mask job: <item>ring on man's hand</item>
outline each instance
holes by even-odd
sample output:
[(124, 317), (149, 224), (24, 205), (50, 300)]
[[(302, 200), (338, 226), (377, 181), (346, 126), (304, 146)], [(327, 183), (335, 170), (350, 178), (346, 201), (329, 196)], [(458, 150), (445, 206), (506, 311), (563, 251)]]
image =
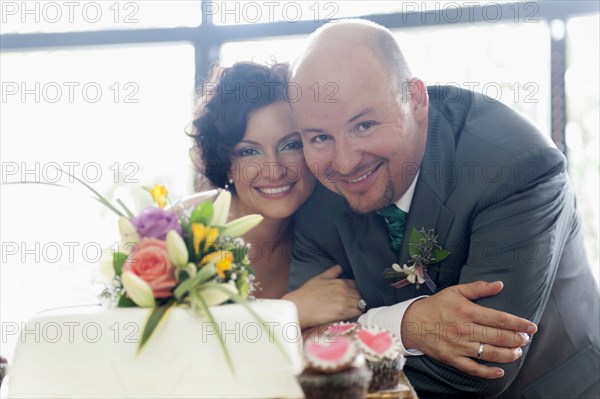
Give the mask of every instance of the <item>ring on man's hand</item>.
[(483, 355), (484, 349), (484, 343), (480, 343), (477, 355), (477, 358), (481, 360)]
[(361, 298), (358, 302), (357, 305), (358, 309), (362, 311), (363, 313), (365, 310), (367, 305), (365, 300)]

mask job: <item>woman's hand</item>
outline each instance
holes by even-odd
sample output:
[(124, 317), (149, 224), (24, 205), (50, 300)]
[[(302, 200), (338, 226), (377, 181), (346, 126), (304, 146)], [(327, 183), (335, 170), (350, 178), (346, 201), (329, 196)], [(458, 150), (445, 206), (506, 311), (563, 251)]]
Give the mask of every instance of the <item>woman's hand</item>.
[(343, 272), (341, 266), (336, 265), (308, 281), (296, 290), (288, 293), (282, 299), (288, 300), (294, 302), (297, 306), (300, 325), (302, 329), (313, 327), (326, 323), (356, 318), (362, 314), (357, 305), (361, 297), (356, 287), (354, 280), (336, 278)]

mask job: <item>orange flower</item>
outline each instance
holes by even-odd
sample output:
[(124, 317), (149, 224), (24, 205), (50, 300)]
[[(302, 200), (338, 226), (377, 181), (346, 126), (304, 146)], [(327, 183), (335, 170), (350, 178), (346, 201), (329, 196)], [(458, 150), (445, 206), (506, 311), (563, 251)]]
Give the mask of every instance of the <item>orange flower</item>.
[(211, 262), (214, 262), (218, 275), (222, 278), (225, 278), (225, 270), (231, 270), (234, 257), (232, 251), (224, 251), (220, 250), (207, 255), (201, 260), (201, 266)]
[(154, 238), (143, 238), (138, 244), (136, 250), (127, 259), (123, 265), (122, 272), (130, 272), (137, 276), (147, 283), (152, 292), (156, 298), (166, 298), (172, 296), (171, 290), (178, 284), (175, 278), (175, 268), (168, 259), (166, 242)]

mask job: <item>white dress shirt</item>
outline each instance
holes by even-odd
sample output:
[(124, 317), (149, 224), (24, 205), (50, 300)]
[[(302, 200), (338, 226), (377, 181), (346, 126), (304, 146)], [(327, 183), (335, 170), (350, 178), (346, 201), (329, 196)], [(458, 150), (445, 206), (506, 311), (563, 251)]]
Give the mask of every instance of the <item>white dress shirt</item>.
[[(366, 313), (359, 317), (358, 322), (364, 325), (376, 325), (393, 333), (400, 341), (401, 353), (406, 356), (410, 356), (423, 355), (423, 352), (413, 349), (408, 349), (404, 347), (401, 338), (401, 324), (404, 314), (407, 309), (414, 301), (427, 297), (427, 295), (423, 295), (418, 297), (401, 302), (391, 306), (385, 306), (371, 309)], [(396, 202), (396, 206), (403, 211), (408, 213), (412, 201), (417, 180), (420, 172), (418, 172), (409, 188), (401, 198)]]

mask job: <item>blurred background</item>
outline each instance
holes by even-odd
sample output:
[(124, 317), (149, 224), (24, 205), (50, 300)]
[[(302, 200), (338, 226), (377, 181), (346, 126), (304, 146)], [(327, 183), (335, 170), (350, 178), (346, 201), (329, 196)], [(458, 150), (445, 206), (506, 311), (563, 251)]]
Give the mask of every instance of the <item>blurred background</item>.
[[(195, 94), (215, 62), (226, 66), (243, 59), (260, 62), (291, 61), (300, 53), (307, 35), (326, 22), (346, 17), (365, 17), (392, 29), (414, 73), (429, 85), (453, 85), (482, 92), (525, 114), (566, 153), (585, 228), (587, 252), (598, 280), (599, 170), (599, 14), (597, 1), (536, 1), (524, 2), (502, 1), (154, 1), (1, 1), (0, 106), (0, 151), (2, 171), (0, 206), (0, 311), (2, 334), (0, 354), (11, 359), (21, 324), (37, 312), (48, 308), (94, 303), (100, 287), (92, 283), (101, 249), (115, 245), (119, 238), (115, 216), (91, 198), (86, 190), (58, 168), (67, 170), (113, 201), (119, 198), (136, 211), (151, 202), (141, 185), (165, 184), (174, 200), (193, 192), (195, 175), (188, 153), (191, 142), (185, 132), (192, 115)], [(24, 181), (60, 184), (64, 187), (41, 184), (5, 184)]]

